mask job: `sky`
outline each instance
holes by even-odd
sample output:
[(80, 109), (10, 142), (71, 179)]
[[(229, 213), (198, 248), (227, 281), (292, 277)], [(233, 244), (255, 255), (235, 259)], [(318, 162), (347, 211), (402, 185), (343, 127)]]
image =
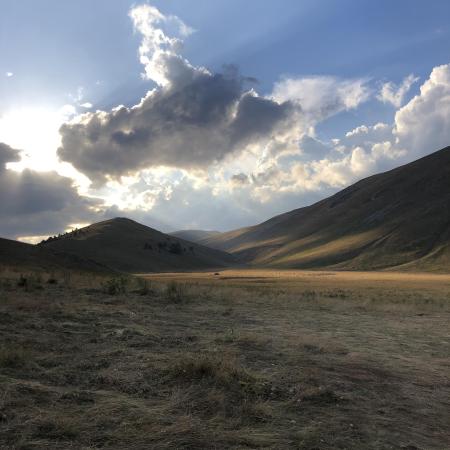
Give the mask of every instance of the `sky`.
[(0, 0), (0, 236), (31, 242), (110, 217), (126, 216), (166, 232), (181, 229), (227, 230), (259, 223), (277, 214), (314, 203), (367, 176), (399, 166), (450, 145), (450, 3), (446, 0), (378, 0), (246, 0), (157, 0), (151, 1), (107, 0)]

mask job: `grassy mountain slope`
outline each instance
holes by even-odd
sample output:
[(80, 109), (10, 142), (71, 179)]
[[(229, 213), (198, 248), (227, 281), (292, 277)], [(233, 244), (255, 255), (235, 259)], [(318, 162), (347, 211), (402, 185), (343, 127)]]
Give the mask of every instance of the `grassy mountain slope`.
[(203, 244), (230, 252), (236, 255), (240, 261), (257, 265), (297, 268), (330, 267), (345, 269), (378, 269), (398, 266), (404, 269), (450, 271), (450, 146), (421, 159), (393, 170), (366, 178), (330, 197), (315, 204), (280, 215), (258, 225), (225, 233), (201, 240)]
[(179, 230), (174, 232), (168, 233), (170, 235), (182, 239), (193, 242), (200, 242), (201, 240), (209, 238), (220, 234), (220, 231), (204, 230)]
[(22, 270), (71, 270), (91, 272), (109, 272), (109, 269), (93, 260), (74, 255), (57, 252), (50, 248), (28, 244), (12, 240), (0, 238), (0, 266), (16, 268)]
[(126, 218), (116, 218), (88, 226), (59, 238), (39, 245), (43, 247), (85, 258), (91, 258), (100, 263), (115, 270), (127, 272), (143, 272), (184, 270), (214, 268), (226, 266), (233, 261), (233, 257), (224, 252), (212, 249), (165, 234)]

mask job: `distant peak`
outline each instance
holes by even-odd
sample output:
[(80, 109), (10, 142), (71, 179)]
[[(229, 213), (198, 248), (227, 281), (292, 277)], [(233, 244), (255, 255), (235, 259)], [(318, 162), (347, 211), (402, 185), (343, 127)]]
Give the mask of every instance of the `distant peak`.
[(133, 220), (126, 217), (116, 217), (109, 220), (112, 221), (121, 221), (134, 222)]
[(109, 219), (104, 221), (104, 223), (117, 224), (136, 224), (143, 225), (129, 218), (125, 217), (114, 217), (116, 218)]

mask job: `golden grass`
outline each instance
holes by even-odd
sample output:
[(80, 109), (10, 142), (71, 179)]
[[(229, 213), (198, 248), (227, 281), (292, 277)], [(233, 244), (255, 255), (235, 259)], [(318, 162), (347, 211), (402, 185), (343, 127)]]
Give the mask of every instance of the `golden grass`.
[(317, 271), (281, 269), (228, 269), (219, 271), (217, 276), (212, 272), (165, 273), (157, 274), (141, 274), (143, 278), (156, 281), (165, 281), (172, 280), (196, 282), (209, 284), (214, 283), (237, 286), (262, 283), (268, 284), (273, 288), (279, 287), (280, 283), (287, 287), (297, 289), (351, 288), (356, 289), (377, 288), (394, 289), (398, 288), (407, 291), (411, 289), (428, 290), (442, 292), (450, 292), (450, 274), (443, 274), (384, 271), (329, 271), (317, 270)]

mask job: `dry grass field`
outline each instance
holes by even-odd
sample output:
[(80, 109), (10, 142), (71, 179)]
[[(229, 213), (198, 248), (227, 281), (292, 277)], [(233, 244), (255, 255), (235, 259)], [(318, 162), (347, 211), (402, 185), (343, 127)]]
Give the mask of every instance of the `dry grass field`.
[(450, 276), (419, 274), (229, 270), (220, 272), (148, 275), (142, 278), (106, 278), (49, 274), (29, 275), (3, 271), (0, 288), (0, 449), (213, 449), (375, 449), (442, 450), (450, 448), (450, 361), (449, 356)]

